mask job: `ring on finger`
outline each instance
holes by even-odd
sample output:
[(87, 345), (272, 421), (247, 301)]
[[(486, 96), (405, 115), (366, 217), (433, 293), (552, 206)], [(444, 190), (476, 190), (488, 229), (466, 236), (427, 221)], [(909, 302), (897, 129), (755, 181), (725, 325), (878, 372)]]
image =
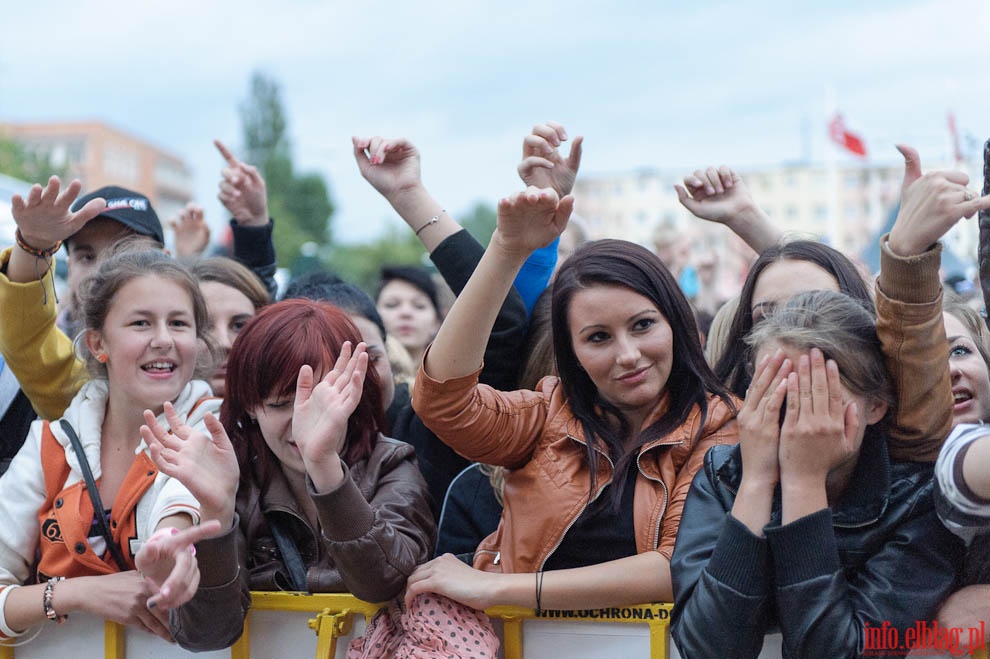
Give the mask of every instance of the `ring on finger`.
[(964, 192), (964, 200), (966, 201), (970, 201), (974, 198), (974, 194), (967, 188)]

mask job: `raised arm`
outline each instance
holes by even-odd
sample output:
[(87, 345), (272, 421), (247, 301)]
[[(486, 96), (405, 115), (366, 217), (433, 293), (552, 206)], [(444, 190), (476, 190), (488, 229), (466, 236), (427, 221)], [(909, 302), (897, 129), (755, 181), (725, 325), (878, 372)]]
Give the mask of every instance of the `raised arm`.
[(385, 138), (377, 136), (368, 138), (352, 137), (355, 160), (362, 175), (392, 206), (431, 254), (443, 240), (461, 230), (461, 226), (426, 189), (421, 180), (419, 150), (405, 138)]
[(684, 185), (675, 185), (675, 190), (681, 204), (698, 218), (725, 225), (748, 244), (757, 254), (780, 242), (783, 234), (771, 221), (764, 211), (756, 204), (741, 177), (728, 167), (724, 165), (717, 169), (713, 167), (696, 171), (684, 179)]
[(104, 210), (107, 202), (99, 198), (91, 200), (79, 210), (72, 212), (71, 207), (82, 187), (80, 180), (73, 180), (63, 192), (60, 179), (52, 175), (44, 189), (37, 183), (30, 189), (27, 200), (16, 194), (11, 199), (11, 211), (17, 226), (18, 241), (12, 252), (6, 273), (11, 282), (24, 283), (41, 279), (51, 265), (53, 256), (63, 241), (75, 234), (90, 220)]
[[(571, 193), (580, 165), (583, 149), (583, 136), (575, 137), (567, 157), (559, 150), (568, 138), (565, 128), (559, 123), (549, 121), (534, 126), (531, 133), (524, 138), (522, 159), (517, 169), (520, 177), (526, 185), (541, 188), (548, 187), (554, 189), (561, 198)], [(559, 242), (558, 238), (545, 247), (535, 250), (526, 261), (515, 279), (514, 286), (519, 292), (526, 306), (527, 314), (531, 313), (536, 301), (549, 283), (557, 265)]]
[[(431, 260), (455, 295), (460, 294), (484, 253), (484, 247), (432, 198), (421, 182), (420, 157), (417, 149), (405, 139), (368, 138), (353, 138), (355, 158), (363, 177), (388, 200), (429, 252)], [(516, 383), (518, 359), (527, 326), (526, 309), (518, 292), (511, 290), (501, 305), (486, 347), (483, 372), (479, 376), (480, 381), (501, 390), (512, 389)], [(424, 222), (425, 213), (434, 213)]]
[(70, 237), (105, 208), (105, 200), (95, 198), (77, 211), (70, 210), (81, 189), (80, 181), (73, 181), (63, 192), (59, 178), (53, 176), (44, 189), (39, 185), (33, 185), (26, 199), (16, 195), (12, 198), (12, 214), (18, 226), (19, 243), (0, 257), (0, 305), (5, 310), (0, 316), (0, 352), (39, 415), (47, 419), (58, 419), (78, 389), (84, 370), (82, 362), (76, 359), (71, 340), (56, 327), (57, 310), (53, 280), (53, 255), (60, 242)]
[(174, 249), (176, 258), (196, 258), (202, 255), (209, 243), (211, 234), (210, 228), (206, 222), (203, 208), (197, 204), (190, 202), (181, 210), (177, 216), (168, 222), (175, 235)]
[(423, 368), (433, 379), (442, 380), (471, 374), (481, 365), (486, 342), (499, 308), (512, 286), (513, 279), (525, 260), (533, 250), (546, 245), (562, 233), (573, 207), (573, 197), (559, 198), (553, 190), (529, 188), (527, 190), (501, 200), (498, 209), (498, 225), (490, 243), (475, 271), (445, 319), (424, 362)]
[(990, 197), (976, 197), (967, 189), (968, 175), (954, 171), (935, 171), (922, 176), (920, 158), (915, 149), (901, 144), (899, 149), (905, 160), (905, 171), (899, 212), (889, 235), (881, 238), (881, 270), (875, 286), (877, 301), (877, 332), (882, 344), (886, 365), (893, 379), (898, 403), (889, 443), (892, 457), (903, 460), (934, 461), (945, 438), (951, 429), (953, 402), (948, 349), (942, 311), (942, 288), (939, 273), (941, 248), (937, 241), (960, 220), (990, 206)]
[(278, 286), (274, 278), (276, 270), (276, 255), (272, 239), (273, 223), (269, 215), (266, 182), (257, 168), (242, 162), (219, 140), (214, 140), (214, 144), (228, 165), (222, 170), (218, 198), (232, 216), (230, 223), (233, 235), (234, 258), (252, 270), (265, 285), (271, 299), (275, 299)]

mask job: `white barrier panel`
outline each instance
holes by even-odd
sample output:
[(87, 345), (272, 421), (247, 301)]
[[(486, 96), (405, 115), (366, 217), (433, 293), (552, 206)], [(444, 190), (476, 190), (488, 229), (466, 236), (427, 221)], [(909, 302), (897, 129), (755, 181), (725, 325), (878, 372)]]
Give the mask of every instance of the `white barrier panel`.
[[(122, 637), (108, 638), (105, 632), (106, 626), (103, 620), (91, 615), (75, 613), (59, 626), (49, 623), (42, 626), (41, 632), (31, 641), (13, 648), (15, 659), (97, 659), (103, 657), (125, 656), (130, 659), (230, 659), (230, 650), (201, 653), (188, 652), (149, 633), (134, 627), (119, 628), (124, 630)], [(118, 651), (114, 649), (116, 641), (122, 641), (123, 647)], [(31, 631), (22, 638), (28, 638), (35, 632)]]

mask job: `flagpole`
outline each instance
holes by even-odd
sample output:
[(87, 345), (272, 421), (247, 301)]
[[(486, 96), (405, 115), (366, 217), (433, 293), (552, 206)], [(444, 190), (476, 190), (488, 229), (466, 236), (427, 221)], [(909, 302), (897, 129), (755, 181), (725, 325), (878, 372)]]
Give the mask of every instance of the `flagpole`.
[[(826, 135), (824, 156), (827, 187), (827, 201), (828, 217), (826, 242), (837, 249), (841, 249), (839, 240), (840, 226), (840, 212), (838, 198), (838, 179), (837, 150), (830, 138)], [(824, 92), (824, 103), (826, 131), (837, 110), (834, 92), (830, 85), (826, 85)]]

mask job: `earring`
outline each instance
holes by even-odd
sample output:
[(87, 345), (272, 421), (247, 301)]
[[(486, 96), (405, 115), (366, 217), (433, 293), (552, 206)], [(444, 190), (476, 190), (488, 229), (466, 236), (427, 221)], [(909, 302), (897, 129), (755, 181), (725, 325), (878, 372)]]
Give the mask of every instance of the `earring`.
[(103, 364), (106, 364), (108, 360), (108, 356), (104, 353), (99, 353), (96, 355), (96, 359), (99, 363)]

